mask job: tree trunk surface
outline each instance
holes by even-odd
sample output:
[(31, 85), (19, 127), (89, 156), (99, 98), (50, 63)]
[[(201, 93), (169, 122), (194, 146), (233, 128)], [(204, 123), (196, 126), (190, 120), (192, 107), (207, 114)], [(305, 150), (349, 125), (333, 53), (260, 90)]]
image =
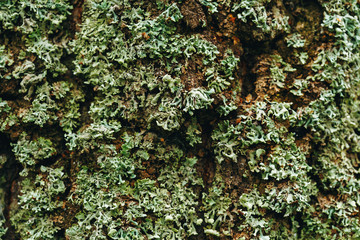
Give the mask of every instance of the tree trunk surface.
[(70, 0), (2, 0), (0, 7), (0, 239), (194, 239), (239, 239), (360, 239), (360, 172), (359, 168), (360, 138), (360, 2), (355, 0)]

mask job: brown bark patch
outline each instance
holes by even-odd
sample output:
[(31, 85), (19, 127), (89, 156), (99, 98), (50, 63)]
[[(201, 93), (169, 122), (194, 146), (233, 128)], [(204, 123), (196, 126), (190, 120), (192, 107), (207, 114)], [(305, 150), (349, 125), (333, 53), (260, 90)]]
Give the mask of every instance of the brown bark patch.
[(74, 6), (72, 11), (71, 14), (71, 29), (74, 33), (80, 31), (80, 25), (82, 22), (82, 16), (84, 0), (74, 0), (73, 5)]
[(187, 25), (188, 26), (192, 29), (194, 29), (206, 22), (206, 17), (200, 4), (193, 0), (187, 0), (181, 7), (181, 12), (184, 17), (184, 20)]

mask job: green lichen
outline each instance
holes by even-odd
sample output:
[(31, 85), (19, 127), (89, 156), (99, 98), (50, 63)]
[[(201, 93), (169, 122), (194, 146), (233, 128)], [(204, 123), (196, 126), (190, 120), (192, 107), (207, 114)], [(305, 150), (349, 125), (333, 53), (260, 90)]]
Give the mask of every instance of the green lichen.
[(66, 188), (63, 180), (66, 176), (64, 173), (62, 168), (57, 168), (55, 169), (41, 166), (41, 173), (37, 175), (33, 179), (27, 178), (21, 182), (22, 185), (21, 196), (19, 196), (19, 208), (11, 218), (11, 221), (23, 239), (40, 239), (47, 238), (56, 239), (56, 233), (61, 229), (55, 226), (56, 211), (60, 209), (63, 205), (63, 202), (58, 199), (59, 195), (65, 192)]
[(36, 138), (38, 139), (32, 141), (27, 139), (27, 135), (24, 131), (17, 142), (18, 143), (12, 144), (12, 149), (14, 153), (16, 160), (22, 164), (24, 168), (20, 175), (23, 176), (28, 176), (29, 167), (33, 166), (38, 163), (42, 160), (47, 159), (56, 154), (56, 149), (52, 146), (52, 142), (48, 139), (42, 137)]
[[(54, 1), (33, 0), (29, 1), (2, 1), (0, 5), (0, 77), (5, 83), (0, 92), (0, 142), (0, 156), (8, 152), (8, 141), (14, 155), (0, 161), (1, 171), (14, 164), (16, 177), (4, 175), (1, 179), (0, 200), (0, 237), (16, 230), (20, 239), (197, 239), (203, 238), (236, 239), (356, 239), (360, 238), (359, 207), (359, 124), (360, 8), (358, 2), (341, 0), (319, 1), (321, 6), (306, 0), (293, 7), (292, 2), (268, 0), (219, 1), (110, 1), (90, 0), (83, 2), (58, 0)], [(193, 7), (206, 17), (206, 24), (196, 29), (188, 29), (185, 23), (192, 20), (186, 12)], [(321, 25), (305, 21), (311, 11), (323, 16)], [(315, 31), (308, 36), (306, 32), (310, 28)], [(3, 215), (9, 213), (10, 220)]]

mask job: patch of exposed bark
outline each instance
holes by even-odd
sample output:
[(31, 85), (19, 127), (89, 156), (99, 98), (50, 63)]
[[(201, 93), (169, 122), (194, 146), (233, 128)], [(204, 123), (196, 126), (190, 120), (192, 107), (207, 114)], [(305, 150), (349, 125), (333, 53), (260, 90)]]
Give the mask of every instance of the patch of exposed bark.
[(204, 24), (206, 25), (206, 17), (201, 5), (197, 2), (194, 0), (187, 0), (181, 7), (181, 12), (184, 18), (186, 25), (192, 29), (194, 29)]

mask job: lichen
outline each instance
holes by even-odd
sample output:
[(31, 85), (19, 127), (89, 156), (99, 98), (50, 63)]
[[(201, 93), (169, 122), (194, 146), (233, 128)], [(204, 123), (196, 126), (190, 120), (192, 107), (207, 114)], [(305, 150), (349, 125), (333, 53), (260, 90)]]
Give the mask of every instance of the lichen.
[[(8, 156), (0, 161), (0, 174), (12, 167), (11, 174), (2, 174), (0, 192), (0, 236), (8, 239), (191, 239), (358, 239), (360, 235), (359, 125), (360, 7), (356, 0), (306, 1), (254, 0), (120, 1), (17, 0), (0, 2), (0, 77), (3, 82), (0, 92), (0, 156)], [(192, 13), (191, 9), (198, 9), (200, 13)]]

